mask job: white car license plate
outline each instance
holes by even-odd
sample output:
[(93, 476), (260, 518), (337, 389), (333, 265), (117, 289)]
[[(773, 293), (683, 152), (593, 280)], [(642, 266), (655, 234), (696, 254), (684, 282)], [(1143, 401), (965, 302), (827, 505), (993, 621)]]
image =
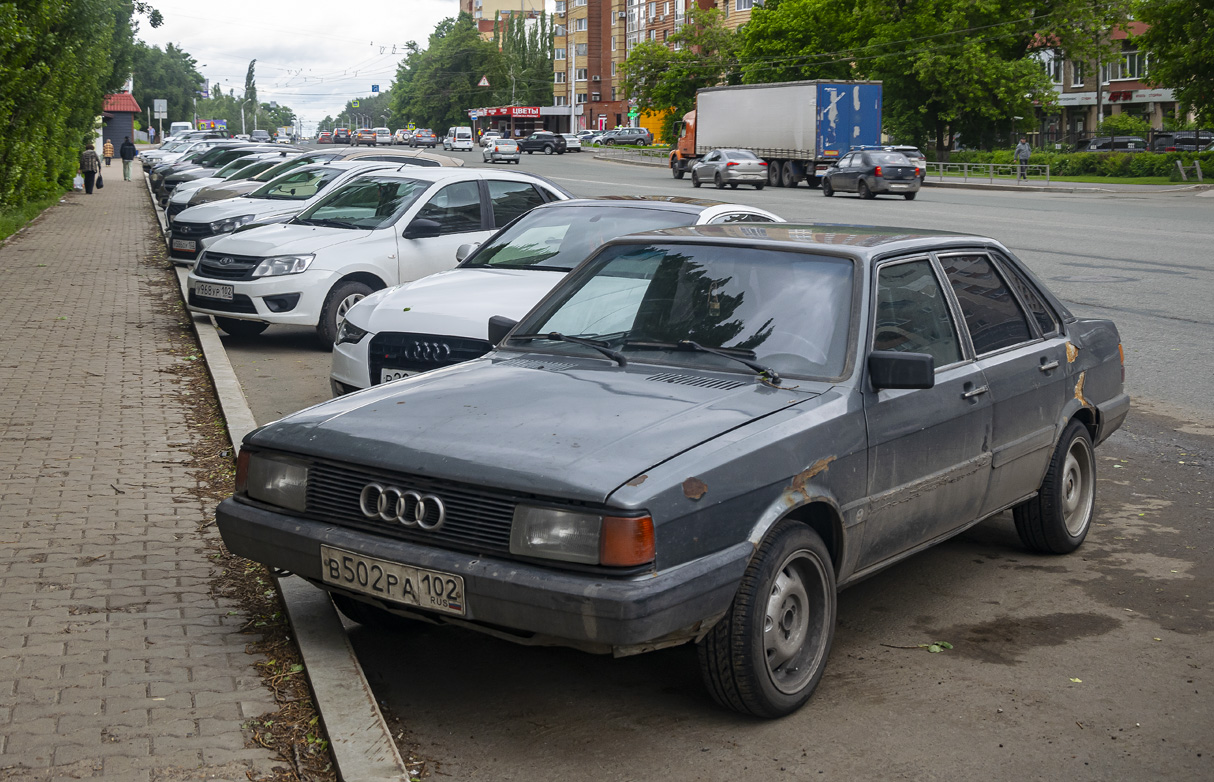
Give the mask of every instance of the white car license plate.
[(466, 615), (466, 603), (464, 599), (464, 581), (461, 576), (418, 568), (369, 557), (322, 545), (321, 549), (322, 569), (322, 580), (327, 583), (394, 602), (461, 616)]
[(906, 184), (891, 183), (890, 185), (891, 189), (905, 189), (909, 186)]
[(218, 299), (230, 301), (233, 299), (234, 288), (230, 285), (220, 285), (200, 282), (196, 283), (195, 290), (198, 296), (202, 297)]
[(404, 378), (412, 375), (416, 373), (405, 370), (397, 369), (381, 368), (381, 383), (385, 383)]
[(196, 244), (194, 240), (190, 240), (172, 239), (172, 249), (193, 252), (196, 248)]

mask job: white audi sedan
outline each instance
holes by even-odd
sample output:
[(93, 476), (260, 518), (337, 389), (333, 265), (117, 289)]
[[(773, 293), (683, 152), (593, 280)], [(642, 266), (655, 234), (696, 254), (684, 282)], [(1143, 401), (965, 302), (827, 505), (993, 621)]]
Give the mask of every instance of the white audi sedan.
[(755, 207), (691, 198), (659, 196), (615, 196), (550, 203), (536, 208), (477, 248), (469, 237), (456, 253), (463, 260), (457, 268), (369, 295), (346, 312), (333, 351), (331, 385), (334, 396), (475, 358), (489, 351), (488, 320), (496, 314), (518, 320), (604, 241), (640, 231), (704, 224), (735, 224), (743, 232), (747, 223), (784, 222), (778, 215)]
[(362, 298), (380, 289), (454, 267), (456, 247), (488, 238), (497, 229), (542, 203), (570, 198), (568, 193), (548, 180), (532, 174), (465, 168), (396, 167), (360, 175), (329, 193), (288, 222), (240, 231), (213, 243), (201, 256), (188, 278), (188, 304), (190, 311), (213, 315), (221, 329), (235, 336), (255, 336), (272, 324), (314, 326), (323, 345), (332, 346), (347, 310)]

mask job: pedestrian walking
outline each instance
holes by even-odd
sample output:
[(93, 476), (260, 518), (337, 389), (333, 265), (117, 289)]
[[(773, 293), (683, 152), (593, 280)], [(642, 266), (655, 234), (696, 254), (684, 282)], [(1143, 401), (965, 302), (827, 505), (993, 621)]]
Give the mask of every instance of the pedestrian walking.
[(103, 148), (103, 156), (105, 164), (107, 167), (111, 165), (111, 161), (114, 155), (114, 147), (110, 139), (106, 139)]
[(127, 135), (124, 139), (119, 151), (123, 166), (123, 177), (125, 181), (131, 181), (131, 163), (137, 155), (137, 148)]
[(81, 154), (80, 159), (79, 172), (82, 176), (84, 181), (85, 194), (92, 194), (94, 186), (94, 182), (100, 170), (100, 160), (96, 152), (91, 145), (90, 139), (89, 144)]
[(1014, 153), (1014, 158), (1018, 164), (1018, 182), (1022, 180), (1027, 181), (1027, 167), (1031, 154), (1031, 149), (1024, 137), (1021, 137), (1019, 143), (1016, 147)]

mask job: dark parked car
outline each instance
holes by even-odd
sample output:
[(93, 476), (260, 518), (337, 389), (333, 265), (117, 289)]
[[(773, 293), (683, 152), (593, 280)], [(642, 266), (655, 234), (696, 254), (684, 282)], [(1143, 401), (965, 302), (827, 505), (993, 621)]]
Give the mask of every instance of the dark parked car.
[(554, 154), (564, 154), (567, 148), (567, 141), (561, 134), (545, 131), (537, 131), (528, 136), (518, 140), (519, 149), (529, 154), (536, 152), (541, 152), (548, 155)]
[(1096, 137), (1079, 141), (1075, 148), (1075, 152), (1122, 152), (1131, 153), (1148, 151), (1148, 146), (1146, 140), (1136, 136), (1113, 136), (1111, 137)]
[(332, 138), (332, 144), (351, 144), (351, 131), (347, 128), (338, 128), (333, 131)]
[(259, 129), (250, 132), (250, 141), (261, 143), (273, 143), (274, 140), (268, 131)]
[(921, 169), (916, 166), (901, 153), (870, 150), (855, 150), (848, 153), (831, 165), (821, 177), (821, 188), (824, 196), (831, 197), (837, 192), (856, 192), (861, 198), (872, 199), (878, 194), (902, 195), (906, 200), (914, 200), (922, 184)]
[(823, 674), (836, 625), (837, 591), (1010, 507), (1023, 545), (1036, 552), (1064, 554), (1081, 546), (1095, 513), (1095, 447), (1119, 427), (1128, 411), (1118, 331), (1110, 320), (1076, 319), (999, 242), (975, 236), (886, 228), (748, 223), (662, 230), (612, 239), (566, 277), (518, 323), (495, 317), (488, 330), (495, 350), (472, 361), (377, 386), (288, 416), (246, 436), (239, 457), (236, 494), (217, 508), (218, 527), (230, 552), (295, 573), (331, 593), (342, 612), (368, 626), (409, 615), (516, 639), (623, 655), (694, 641), (706, 687), (726, 707), (768, 718), (789, 714), (807, 701)]
[(1151, 140), (1150, 151), (1154, 152), (1193, 151), (1203, 150), (1214, 141), (1214, 132), (1208, 131), (1177, 131), (1175, 132), (1164, 132), (1154, 134)]
[(409, 146), (414, 147), (423, 147), (436, 148), (439, 142), (435, 133), (430, 129), (419, 129), (414, 132), (409, 142)]

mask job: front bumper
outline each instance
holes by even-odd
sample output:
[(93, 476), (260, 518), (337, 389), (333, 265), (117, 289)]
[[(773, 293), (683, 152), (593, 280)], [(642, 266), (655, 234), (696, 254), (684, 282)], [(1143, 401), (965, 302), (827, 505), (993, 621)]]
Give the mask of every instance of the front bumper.
[[(728, 609), (754, 549), (748, 542), (655, 575), (614, 579), (600, 575), (574, 573), (531, 564), (445, 550), (389, 539), (325, 523), (266, 510), (227, 498), (216, 511), (218, 527), (226, 547), (234, 554), (292, 572), (319, 585), (322, 580), (320, 548), (323, 544), (366, 556), (462, 576), (465, 584), (466, 621), (561, 640), (573, 645), (590, 644), (612, 647), (634, 647), (669, 638), (684, 640), (693, 636)], [(413, 612), (424, 610), (400, 606)]]
[(365, 388), (370, 385), (368, 348), (374, 335), (368, 334), (356, 343), (348, 342), (334, 345), (332, 353), (330, 382), (334, 397), (353, 391)]
[[(196, 313), (276, 324), (314, 326), (318, 324), (325, 296), (341, 277), (337, 272), (324, 270), (310, 270), (299, 274), (285, 275), (247, 280), (230, 280), (199, 277), (192, 271), (187, 280), (188, 309)], [(198, 294), (197, 290), (200, 283), (233, 287), (233, 300), (204, 297)], [(266, 302), (266, 298), (281, 299), (297, 297), (287, 311), (276, 311)]]

